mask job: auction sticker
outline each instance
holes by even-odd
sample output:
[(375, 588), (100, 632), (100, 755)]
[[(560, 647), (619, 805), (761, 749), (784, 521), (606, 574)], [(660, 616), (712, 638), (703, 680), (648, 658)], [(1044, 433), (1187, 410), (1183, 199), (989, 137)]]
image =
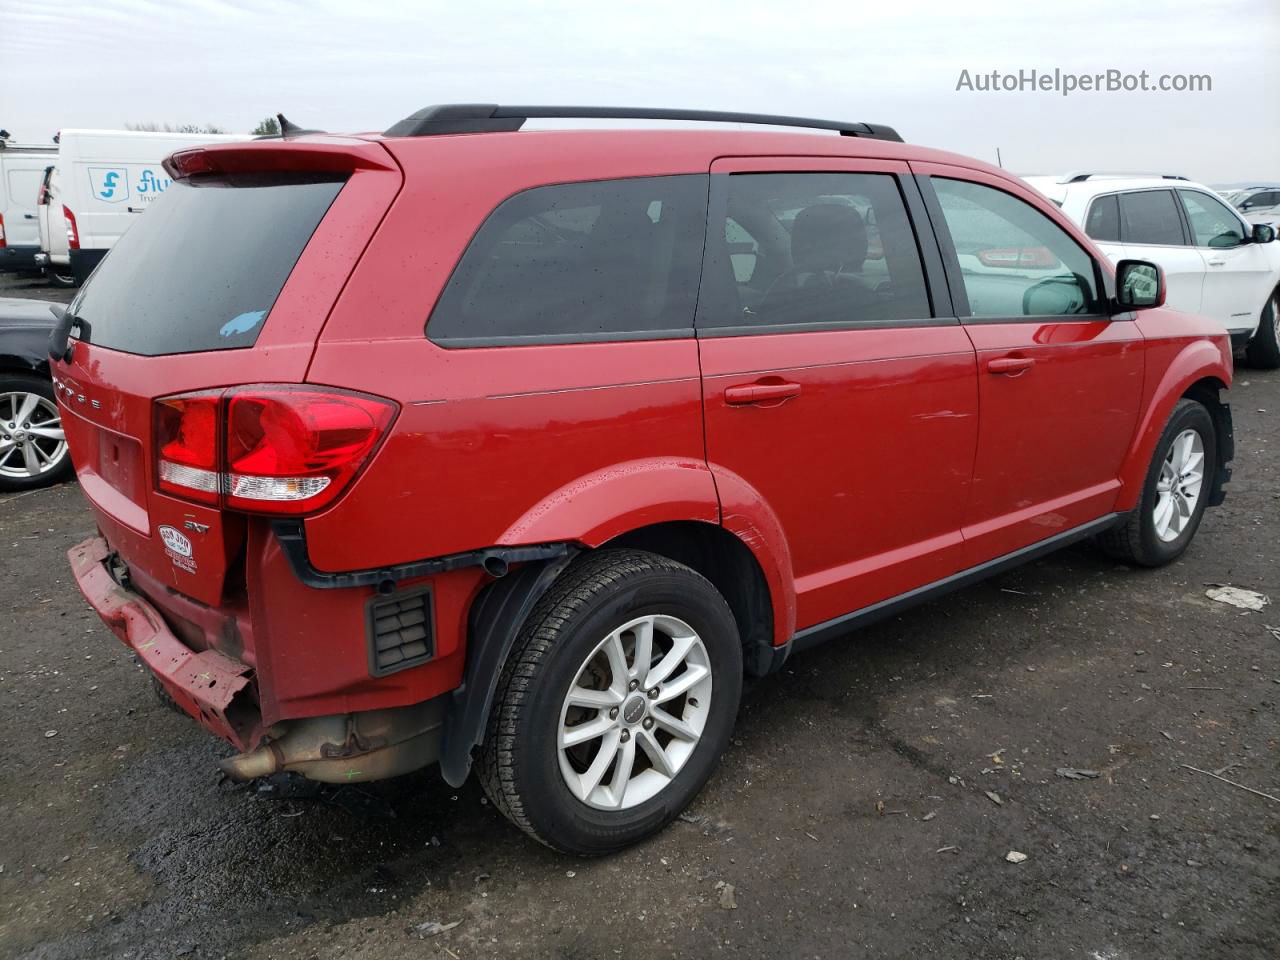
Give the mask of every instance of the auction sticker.
[(170, 558), (174, 566), (193, 574), (197, 567), (192, 557), (192, 545), (190, 539), (174, 527), (167, 525), (162, 525), (157, 528), (160, 537), (165, 546), (166, 553)]

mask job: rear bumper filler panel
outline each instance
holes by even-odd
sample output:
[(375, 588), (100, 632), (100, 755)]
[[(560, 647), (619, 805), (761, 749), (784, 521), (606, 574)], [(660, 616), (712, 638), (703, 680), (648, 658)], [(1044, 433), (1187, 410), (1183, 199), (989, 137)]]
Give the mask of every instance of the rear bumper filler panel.
[(103, 537), (93, 537), (67, 551), (80, 592), (116, 636), (142, 659), (176, 703), (206, 729), (244, 751), (257, 739), (260, 717), (251, 696), (252, 668), (215, 650), (193, 651), (174, 635), (156, 609), (146, 599), (117, 582), (111, 571), (112, 550)]
[(360, 586), (373, 586), (383, 593), (390, 593), (398, 582), (476, 566), (496, 578), (504, 577), (513, 564), (558, 558), (568, 555), (575, 546), (564, 542), (509, 547), (497, 546), (405, 563), (382, 568), (340, 572), (322, 572), (311, 565), (302, 522), (293, 520), (279, 520), (272, 523), (273, 531), (295, 576), (307, 586), (319, 589), (336, 589)]

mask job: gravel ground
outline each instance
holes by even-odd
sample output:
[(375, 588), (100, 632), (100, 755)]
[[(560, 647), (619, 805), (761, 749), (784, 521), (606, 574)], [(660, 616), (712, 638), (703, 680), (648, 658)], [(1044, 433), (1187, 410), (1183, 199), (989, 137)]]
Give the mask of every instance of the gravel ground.
[[(1210, 513), (1187, 556), (1159, 572), (1127, 570), (1080, 546), (801, 656), (747, 693), (732, 749), (691, 812), (656, 839), (618, 856), (589, 862), (564, 859), (529, 842), (487, 806), (474, 782), (455, 792), (429, 772), (369, 788), (301, 789), (291, 782), (251, 787), (220, 784), (213, 762), (230, 750), (156, 703), (142, 670), (87, 609), (71, 584), (64, 551), (94, 530), (75, 484), (0, 499), (0, 607), (11, 612), (0, 643), (0, 956), (19, 958), (483, 958), (778, 957), (1269, 958), (1280, 943), (1280, 803), (1186, 768), (1187, 764), (1280, 797), (1280, 635), (1280, 605), (1246, 613), (1205, 598), (1206, 585), (1225, 582), (1280, 598), (1276, 540), (1280, 527), (1280, 374), (1243, 370), (1234, 397), (1238, 451), (1228, 504)], [(1097, 772), (1078, 780), (1057, 775), (1059, 767)]]

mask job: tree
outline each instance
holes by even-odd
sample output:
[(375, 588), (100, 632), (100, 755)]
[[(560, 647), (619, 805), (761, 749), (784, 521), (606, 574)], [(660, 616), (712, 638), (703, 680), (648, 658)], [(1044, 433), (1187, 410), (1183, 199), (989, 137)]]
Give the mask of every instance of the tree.
[(269, 116), (260, 121), (251, 133), (255, 135), (268, 136), (280, 135), (280, 126), (276, 116)]
[(177, 124), (150, 122), (141, 122), (139, 123), (126, 123), (125, 128), (132, 131), (181, 133), (188, 134), (222, 134), (228, 131), (214, 124)]

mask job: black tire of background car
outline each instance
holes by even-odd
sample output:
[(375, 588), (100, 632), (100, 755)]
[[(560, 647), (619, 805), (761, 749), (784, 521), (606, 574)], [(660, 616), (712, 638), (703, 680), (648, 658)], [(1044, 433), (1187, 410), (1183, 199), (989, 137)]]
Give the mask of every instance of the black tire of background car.
[[(661, 556), (636, 550), (604, 549), (583, 556), (566, 569), (528, 618), (501, 675), (477, 768), (484, 790), (497, 809), (535, 840), (562, 852), (591, 857), (619, 850), (660, 830), (679, 815), (707, 781), (727, 745), (734, 725), (742, 687), (742, 653), (736, 623), (726, 601), (706, 579), (686, 566)], [(557, 744), (561, 708), (568, 689), (592, 649), (622, 622), (653, 612), (680, 617), (700, 634), (710, 659), (713, 688), (711, 712), (695, 751), (669, 785), (648, 801), (618, 812), (592, 809), (572, 795), (560, 774)]]
[[(1131, 512), (1124, 523), (1099, 535), (1096, 542), (1106, 554), (1124, 562), (1145, 567), (1158, 567), (1173, 561), (1185, 551), (1194, 537), (1204, 513), (1217, 470), (1217, 454), (1216, 435), (1212, 417), (1206, 408), (1196, 401), (1184, 398), (1178, 401), (1157, 445), (1145, 479), (1142, 495), (1136, 509)], [(1205, 466), (1200, 496), (1189, 523), (1176, 539), (1168, 542), (1161, 540), (1155, 530), (1154, 509), (1158, 496), (1156, 489), (1162, 463), (1169, 454), (1174, 439), (1189, 427), (1199, 433), (1204, 448)]]
[(52, 286), (58, 288), (75, 288), (78, 284), (75, 275), (70, 267), (45, 267), (45, 276), (48, 283)]
[(1246, 346), (1245, 360), (1251, 367), (1269, 370), (1280, 368), (1280, 334), (1277, 330), (1276, 313), (1280, 308), (1280, 288), (1272, 296), (1262, 313), (1258, 329)]
[[(11, 492), (27, 490), (54, 484), (68, 478), (72, 472), (72, 464), (69, 452), (64, 448), (62, 460), (54, 469), (37, 477), (19, 478), (0, 476), (0, 492)], [(0, 375), (0, 394), (15, 392), (37, 393), (52, 402), (56, 402), (53, 387), (49, 380), (32, 375), (4, 373)]]

